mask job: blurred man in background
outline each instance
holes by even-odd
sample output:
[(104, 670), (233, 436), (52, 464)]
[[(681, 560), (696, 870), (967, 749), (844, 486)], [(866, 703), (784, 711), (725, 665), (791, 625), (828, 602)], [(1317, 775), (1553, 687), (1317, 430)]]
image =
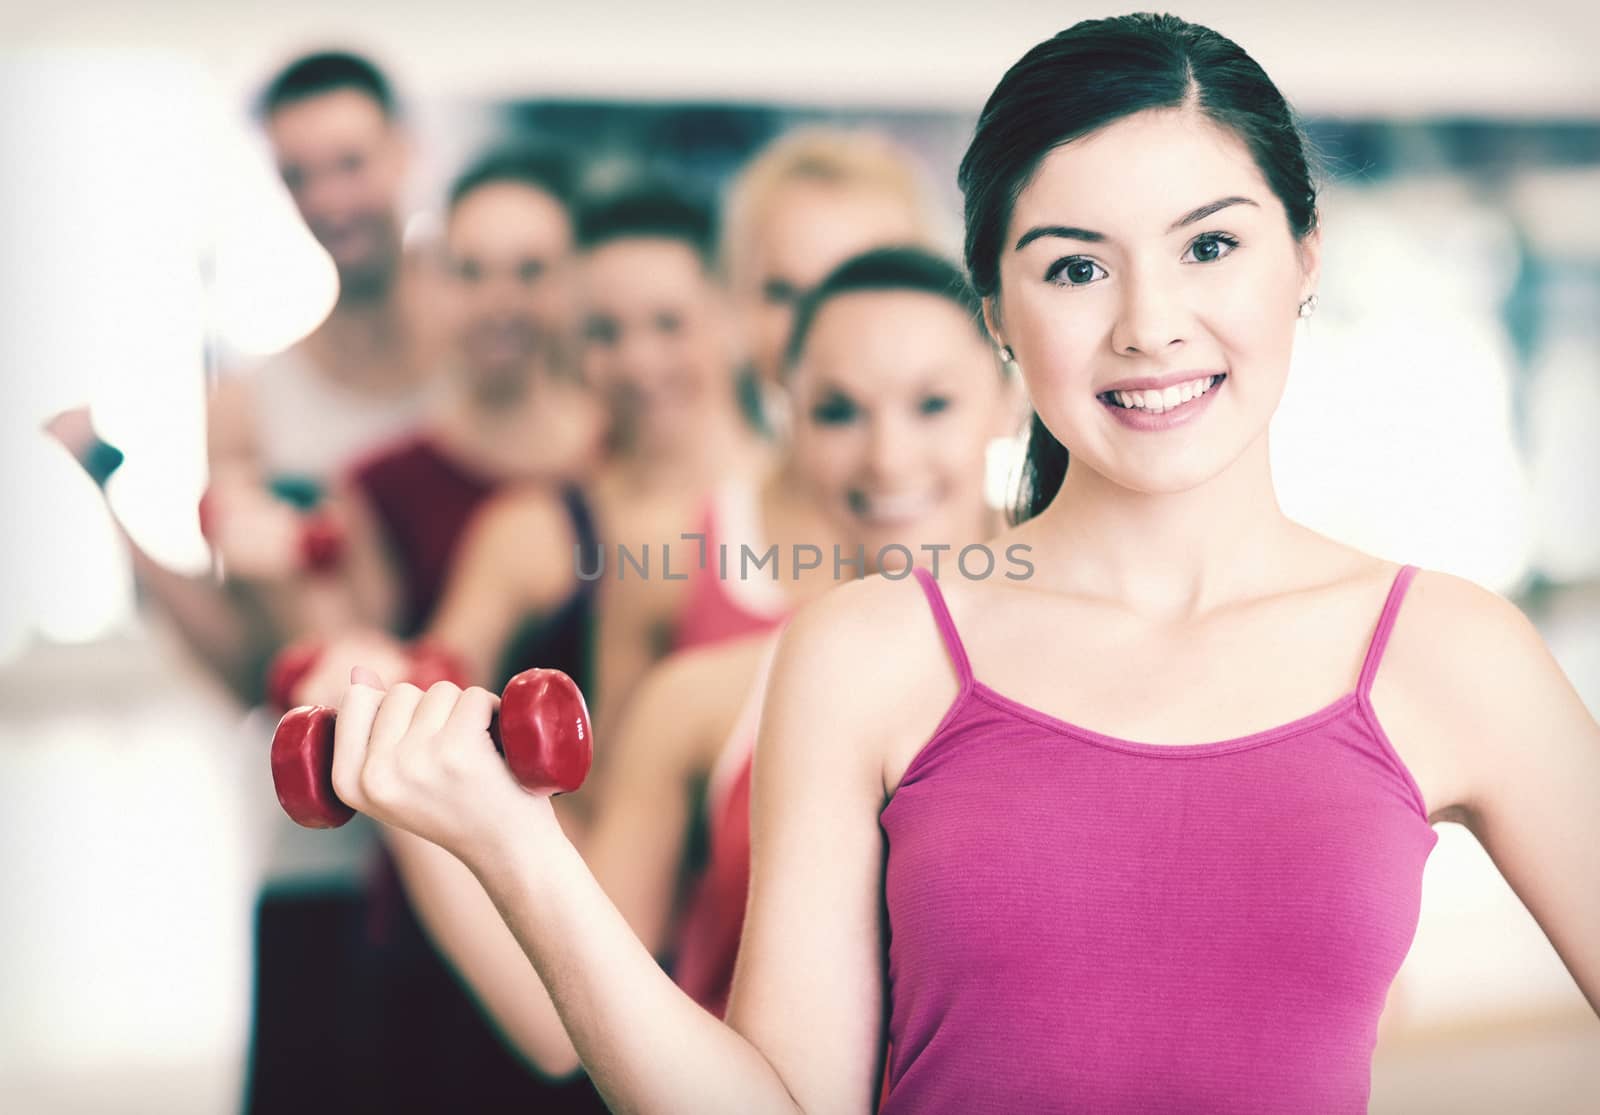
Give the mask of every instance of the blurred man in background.
[[(332, 312), (316, 331), (248, 374), (222, 380), (213, 396), (208, 425), (212, 512), (211, 534), (226, 578), (255, 613), (239, 636), (235, 691), (255, 698), (265, 658), (290, 637), (328, 633), (351, 619), (342, 579), (315, 565), (304, 540), (331, 482), (363, 455), (418, 425), (430, 397), (429, 373), (439, 362), (429, 327), (436, 312), (428, 260), (406, 258), (401, 201), (408, 161), (407, 141), (389, 80), (370, 62), (353, 54), (329, 52), (298, 58), (267, 83), (258, 110), (282, 179), (310, 231), (330, 255), (339, 277), (339, 295)], [(293, 831), (281, 823), (258, 912), (256, 989), (249, 1109), (257, 1113), (347, 1106), (337, 1083), (347, 1077), (345, 1050), (359, 1014), (353, 954), (360, 946), (363, 874), (375, 841), (370, 827), (338, 835)], [(315, 1081), (317, 1104), (309, 1106), (306, 1085)]]
[[(248, 375), (223, 379), (212, 400), (208, 432), (215, 541), (227, 578), (250, 582), (266, 617), (264, 645), (269, 651), (287, 635), (326, 630), (347, 618), (331, 600), (338, 587), (309, 566), (303, 542), (307, 514), (318, 505), (331, 479), (359, 456), (418, 423), (436, 353), (426, 324), (436, 311), (428, 304), (427, 263), (404, 257), (400, 205), (408, 148), (388, 81), (370, 62), (350, 54), (322, 53), (296, 60), (269, 83), (259, 109), (282, 178), (310, 231), (330, 254), (339, 276), (339, 296), (331, 315), (313, 332)], [(250, 655), (239, 666), (249, 684)]]
[[(435, 365), (428, 261), (405, 257), (400, 199), (407, 165), (407, 145), (390, 82), (374, 64), (351, 53), (327, 52), (300, 57), (275, 75), (260, 98), (259, 114), (281, 176), (308, 228), (331, 256), (340, 290), (330, 314), (310, 335), (248, 372), (221, 377), (209, 403), (206, 433), (210, 483), (200, 514), (223, 578), (177, 574), (149, 557), (125, 535), (141, 587), (169, 618), (197, 663), (247, 706), (262, 697), (265, 664), (283, 641), (342, 621), (337, 582), (326, 574), (341, 548), (314, 514), (330, 480), (363, 453), (418, 423), (428, 389), (428, 370)], [(58, 416), (49, 427), (102, 487), (121, 456), (97, 438), (84, 408)]]

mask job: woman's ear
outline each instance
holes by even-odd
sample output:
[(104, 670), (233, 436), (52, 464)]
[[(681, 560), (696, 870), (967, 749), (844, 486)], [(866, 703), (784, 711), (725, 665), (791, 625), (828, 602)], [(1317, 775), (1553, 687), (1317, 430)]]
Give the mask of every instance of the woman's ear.
[(982, 298), (982, 311), (985, 328), (997, 349), (1002, 349), (1008, 347), (1003, 335), (997, 294)]
[(1002, 362), (1001, 397), (995, 411), (996, 419), (994, 437), (1014, 437), (1024, 429), (1032, 411), (1023, 377), (1018, 372), (1014, 357), (1004, 336), (997, 296), (988, 296), (981, 301), (984, 325), (997, 351), (996, 355)]
[(1302, 239), (1296, 244), (1302, 270), (1305, 276), (1299, 296), (1299, 300), (1303, 301), (1307, 296), (1316, 292), (1319, 286), (1322, 254), (1322, 234), (1321, 219), (1319, 214), (1317, 225)]

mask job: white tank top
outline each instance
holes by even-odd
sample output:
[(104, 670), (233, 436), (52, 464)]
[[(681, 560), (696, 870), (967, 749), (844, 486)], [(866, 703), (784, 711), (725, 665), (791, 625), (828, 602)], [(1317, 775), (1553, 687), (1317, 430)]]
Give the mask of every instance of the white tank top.
[(258, 444), (264, 466), (269, 474), (299, 476), (326, 482), (372, 449), (417, 427), (435, 387), (430, 379), (395, 394), (373, 395), (355, 391), (320, 373), (299, 344), (273, 356), (249, 373)]

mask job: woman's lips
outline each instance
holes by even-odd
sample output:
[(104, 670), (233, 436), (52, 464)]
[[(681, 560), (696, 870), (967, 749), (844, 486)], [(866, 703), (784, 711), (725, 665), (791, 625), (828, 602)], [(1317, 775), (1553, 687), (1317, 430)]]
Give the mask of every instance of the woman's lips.
[(1228, 376), (1224, 373), (1218, 376), (1205, 392), (1175, 406), (1156, 412), (1141, 408), (1126, 408), (1104, 396), (1097, 396), (1098, 401), (1121, 423), (1128, 428), (1144, 431), (1166, 430), (1191, 422), (1208, 408), (1212, 399), (1225, 385)]

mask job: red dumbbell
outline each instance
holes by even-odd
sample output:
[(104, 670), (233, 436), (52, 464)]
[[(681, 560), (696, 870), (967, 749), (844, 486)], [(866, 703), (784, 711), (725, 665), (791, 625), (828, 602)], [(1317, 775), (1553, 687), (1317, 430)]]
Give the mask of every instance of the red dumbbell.
[[(592, 733), (583, 694), (569, 676), (556, 669), (530, 669), (511, 678), (488, 730), (498, 751), (504, 756), (516, 782), (528, 790), (541, 793), (567, 793), (580, 788), (592, 764)], [(336, 710), (322, 706), (302, 706), (285, 713), (275, 732), (270, 751), (275, 789), (282, 807), (294, 822), (309, 828), (337, 828), (355, 815), (335, 794), (331, 780)]]
[(343, 528), (337, 520), (324, 511), (311, 511), (303, 515), (300, 539), (300, 560), (303, 568), (317, 572), (327, 572), (337, 568), (343, 558), (345, 541)]

